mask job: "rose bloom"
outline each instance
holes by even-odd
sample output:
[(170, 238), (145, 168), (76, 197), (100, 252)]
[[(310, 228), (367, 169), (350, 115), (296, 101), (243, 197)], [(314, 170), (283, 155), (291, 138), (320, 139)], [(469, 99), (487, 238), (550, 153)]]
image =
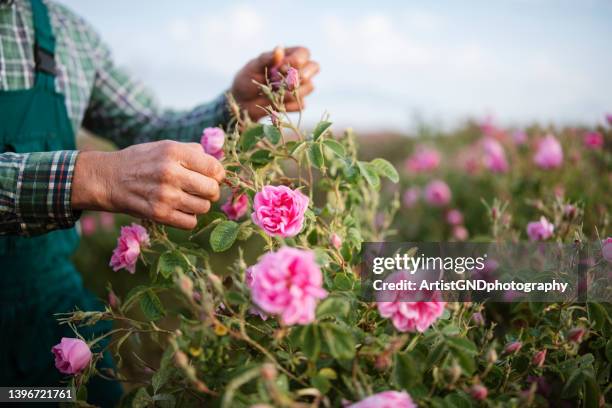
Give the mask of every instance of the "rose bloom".
[(410, 158), (406, 162), (406, 167), (409, 171), (416, 172), (421, 172), (430, 171), (435, 169), (439, 166), (440, 162), (440, 155), (438, 151), (432, 148), (427, 147), (423, 146), (419, 146)]
[[(259, 316), (262, 320), (266, 321), (269, 316), (259, 308), (254, 305), (249, 308), (249, 314)], [(251, 290), (254, 280), (253, 273), (253, 268), (251, 267), (246, 270), (245, 275), (245, 282)], [(221, 303), (219, 307), (223, 310), (225, 309), (224, 303)]]
[(77, 374), (87, 367), (91, 360), (92, 354), (87, 343), (80, 339), (63, 337), (60, 343), (52, 347), (51, 351), (55, 357), (55, 367), (62, 373), (72, 375)]
[(527, 226), (527, 233), (531, 241), (541, 241), (546, 240), (552, 236), (554, 231), (554, 225), (547, 220), (543, 215), (539, 221), (530, 222)]
[(595, 131), (585, 132), (583, 140), (585, 147), (589, 149), (598, 149), (602, 148), (604, 144), (604, 140), (603, 135), (599, 132)]
[(506, 157), (504, 148), (498, 141), (492, 138), (485, 138), (482, 142), (484, 153), (484, 164), (491, 172), (502, 173), (507, 171), (509, 167)]
[(447, 212), (446, 217), (446, 221), (451, 225), (459, 225), (463, 223), (463, 216), (461, 212), (457, 209), (452, 209)]
[(417, 408), (417, 405), (412, 400), (409, 394), (404, 391), (401, 392), (397, 391), (386, 391), (372, 395), (356, 403), (349, 405), (348, 408)]
[(484, 386), (480, 384), (474, 384), (470, 389), (470, 394), (475, 400), (482, 401), (486, 399), (488, 395), (488, 389)]
[(263, 311), (270, 314), (279, 315), (282, 323), (286, 325), (301, 324), (308, 324), (315, 320), (315, 311), (318, 300), (325, 298), (328, 293), (322, 288), (323, 280), (322, 273), (315, 259), (314, 252), (290, 247), (284, 247), (275, 252), (269, 252), (262, 257), (259, 262), (251, 267), (252, 279), (250, 287), (254, 303)]
[(602, 255), (604, 259), (608, 262), (612, 263), (612, 237), (607, 237), (602, 243)]
[(333, 233), (330, 238), (330, 244), (336, 249), (340, 249), (342, 245), (342, 240), (338, 234), (334, 233)]
[[(377, 303), (378, 310), (381, 316), (386, 318), (390, 318), (395, 328), (402, 332), (413, 331), (423, 332), (429, 328), (443, 313), (446, 302), (434, 300), (420, 301), (412, 302), (406, 300), (406, 294), (409, 298), (416, 295), (410, 292), (386, 290), (379, 293), (379, 299)], [(411, 276), (407, 271), (397, 271), (390, 275), (384, 282), (399, 282), (403, 280), (410, 280)], [(427, 297), (433, 299), (438, 298), (434, 292), (433, 295)]]
[(410, 208), (414, 206), (417, 202), (421, 194), (420, 189), (417, 187), (412, 187), (407, 189), (404, 193), (402, 197), (402, 201), (403, 205), (407, 208)]
[(232, 194), (222, 206), (221, 205), (221, 210), (227, 215), (228, 219), (233, 220), (237, 220), (245, 215), (249, 207), (248, 198), (246, 194)]
[(225, 140), (225, 134), (222, 129), (214, 127), (209, 127), (204, 129), (200, 142), (206, 153), (214, 157), (219, 160), (224, 157), (223, 147)]
[(428, 183), (425, 188), (424, 197), (426, 201), (430, 204), (434, 206), (442, 206), (446, 205), (450, 202), (452, 194), (450, 189), (444, 181), (436, 179)]
[(120, 235), (117, 241), (117, 246), (114, 250), (110, 261), (110, 265), (114, 271), (125, 269), (131, 273), (135, 273), (135, 269), (136, 263), (141, 252), (142, 247), (146, 247), (150, 246), (150, 241), (149, 236), (145, 228), (140, 225), (134, 223), (129, 226), (125, 226), (121, 227)]
[(458, 225), (453, 227), (453, 229), (452, 234), (454, 239), (458, 241), (464, 241), (468, 239), (469, 235), (468, 229), (461, 225)]
[(558, 140), (553, 135), (549, 134), (544, 138), (539, 141), (537, 150), (534, 156), (534, 161), (537, 166), (543, 169), (550, 169), (560, 167), (563, 161), (563, 152), (562, 147)]
[(512, 133), (512, 138), (515, 144), (520, 145), (525, 144), (527, 141), (528, 137), (527, 133), (521, 130), (517, 130)]
[(309, 198), (298, 190), (293, 190), (285, 186), (272, 186), (268, 185), (255, 195), (254, 200), (252, 218), (253, 222), (270, 235), (284, 237), (292, 237), (298, 234), (301, 230), (303, 226), (305, 212), (309, 204)]

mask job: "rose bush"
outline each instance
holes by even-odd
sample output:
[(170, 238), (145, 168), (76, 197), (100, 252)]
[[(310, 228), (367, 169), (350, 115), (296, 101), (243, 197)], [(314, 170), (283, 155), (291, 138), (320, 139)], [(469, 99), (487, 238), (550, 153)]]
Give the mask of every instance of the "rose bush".
[[(104, 312), (78, 311), (61, 319), (79, 328), (103, 319), (116, 321), (109, 347), (119, 365), (115, 377), (125, 381), (129, 392), (123, 406), (210, 406), (233, 407), (267, 406), (444, 407), (499, 406), (597, 406), (610, 399), (610, 375), (612, 364), (610, 305), (596, 303), (572, 304), (517, 303), (513, 304), (373, 302), (362, 299), (359, 272), (361, 244), (366, 241), (472, 239), (483, 241), (542, 239), (557, 241), (601, 239), (602, 251), (593, 262), (607, 262), (610, 251), (607, 244), (609, 196), (602, 195), (602, 187), (584, 186), (585, 201), (568, 199), (583, 181), (565, 168), (575, 152), (596, 157), (578, 162), (590, 174), (609, 181), (610, 151), (586, 147), (581, 139), (568, 143), (545, 132), (514, 137), (488, 123), (445, 152), (424, 146), (446, 145), (429, 137), (416, 141), (401, 179), (387, 160), (358, 157), (356, 138), (350, 130), (335, 138), (326, 119), (306, 133), (284, 113), (283, 102), (286, 92), (299, 92), (299, 79), (276, 72), (273, 83), (261, 85), (268, 98), (273, 124), (254, 124), (232, 104), (236, 124), (222, 136), (217, 129), (202, 141), (205, 149), (215, 149), (227, 169), (227, 198), (219, 208), (202, 217), (192, 234), (182, 235), (145, 221), (147, 240), (139, 228), (121, 235), (113, 267), (130, 269), (140, 259), (135, 276), (147, 275), (146, 282), (123, 293), (109, 291), (109, 304)], [(71, 373), (76, 388), (86, 389), (86, 379), (95, 374), (96, 350), (89, 365)], [(401, 193), (406, 207), (395, 217)], [(132, 370), (121, 370), (126, 359), (133, 359)]]

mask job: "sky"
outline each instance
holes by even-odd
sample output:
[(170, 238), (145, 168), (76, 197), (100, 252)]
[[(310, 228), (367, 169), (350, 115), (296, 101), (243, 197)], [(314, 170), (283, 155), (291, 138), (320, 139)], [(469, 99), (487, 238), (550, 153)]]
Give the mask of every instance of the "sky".
[(327, 112), (336, 125), (371, 131), (410, 132), (421, 120), (441, 127), (451, 127), (469, 118), (476, 119), (492, 116), (499, 125), (520, 126), (536, 121), (545, 124), (593, 124), (602, 122), (603, 114), (612, 110), (612, 1), (604, 0), (388, 1), (219, 1), (183, 0), (179, 1), (143, 0), (59, 0), (91, 23), (110, 47), (116, 62), (152, 89), (165, 107), (183, 109), (213, 98), (228, 88), (234, 75), (248, 60), (277, 45), (303, 45), (309, 47), (313, 57), (321, 66), (314, 93), (307, 101), (306, 122), (311, 124)]

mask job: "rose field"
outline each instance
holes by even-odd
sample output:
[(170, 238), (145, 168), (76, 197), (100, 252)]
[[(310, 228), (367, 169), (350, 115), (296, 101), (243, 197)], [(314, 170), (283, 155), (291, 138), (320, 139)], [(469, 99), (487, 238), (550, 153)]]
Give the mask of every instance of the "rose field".
[[(89, 378), (96, 375), (121, 379), (127, 393), (122, 406), (233, 407), (600, 407), (612, 405), (612, 308), (608, 302), (580, 303), (399, 301), (372, 302), (361, 295), (361, 251), (363, 242), (538, 242), (584, 245), (591, 242), (597, 248), (587, 267), (611, 269), (612, 114), (591, 125), (559, 128), (552, 125), (505, 129), (490, 118), (468, 122), (448, 132), (425, 125), (414, 135), (373, 134), (360, 136), (349, 130), (332, 129), (333, 113), (311, 128), (303, 126), (300, 116), (286, 115), (282, 100), (286, 92), (299, 92), (299, 79), (289, 73), (261, 86), (268, 98), (271, 121), (254, 124), (233, 105), (234, 123), (229, 129), (206, 128), (201, 139), (205, 152), (221, 159), (226, 171), (222, 200), (200, 219), (197, 228), (187, 233), (145, 221), (103, 213), (87, 213), (80, 219), (84, 240), (75, 261), (87, 284), (107, 304), (104, 311), (80, 310), (57, 318), (73, 327), (78, 343), (54, 347), (59, 367), (85, 400)], [(113, 321), (113, 330), (103, 337), (80, 337), (80, 329), (102, 320)], [(97, 372), (95, 364), (105, 350), (113, 354), (118, 370)], [(84, 347), (83, 358), (62, 363), (76, 347)]]

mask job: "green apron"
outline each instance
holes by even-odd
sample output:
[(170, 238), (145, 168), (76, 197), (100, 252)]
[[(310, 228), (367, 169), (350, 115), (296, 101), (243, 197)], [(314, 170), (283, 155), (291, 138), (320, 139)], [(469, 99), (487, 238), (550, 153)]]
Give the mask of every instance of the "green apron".
[[(67, 325), (57, 325), (55, 313), (74, 311), (77, 307), (82, 310), (101, 310), (102, 305), (94, 296), (83, 288), (82, 281), (70, 258), (78, 246), (79, 238), (75, 228), (52, 231), (36, 237), (0, 236), (0, 386), (60, 386), (67, 379), (55, 368), (51, 347), (60, 342), (61, 337), (76, 337)], [(31, 0), (36, 45), (34, 51), (36, 66), (35, 86), (30, 89), (0, 92), (0, 151), (21, 153), (63, 150), (75, 150), (75, 134), (68, 117), (64, 96), (55, 91), (55, 43), (46, 6), (41, 0)], [(119, 383), (96, 377), (88, 385), (88, 400), (93, 404), (106, 407), (116, 405), (121, 395)], [(110, 330), (110, 322), (104, 322), (79, 332), (87, 339)], [(107, 352), (99, 367), (114, 367)]]

